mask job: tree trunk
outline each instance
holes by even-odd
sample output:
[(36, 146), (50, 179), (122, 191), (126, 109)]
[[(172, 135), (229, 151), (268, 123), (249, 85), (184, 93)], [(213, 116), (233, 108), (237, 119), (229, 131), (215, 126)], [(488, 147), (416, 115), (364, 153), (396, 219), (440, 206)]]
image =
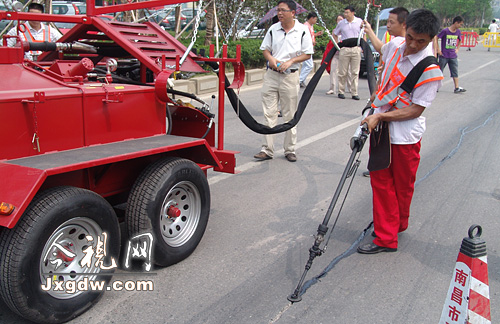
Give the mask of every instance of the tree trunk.
[(205, 16), (206, 22), (206, 33), (204, 45), (207, 46), (211, 44), (214, 33), (215, 25), (215, 1), (213, 1), (212, 4), (207, 7), (207, 11)]

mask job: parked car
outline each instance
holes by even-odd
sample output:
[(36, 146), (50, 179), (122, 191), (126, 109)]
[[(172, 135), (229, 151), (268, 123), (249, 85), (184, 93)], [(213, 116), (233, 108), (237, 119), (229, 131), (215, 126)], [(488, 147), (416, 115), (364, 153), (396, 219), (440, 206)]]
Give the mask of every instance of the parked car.
[(84, 2), (61, 1), (60, 1), (53, 1), (52, 4), (52, 14), (72, 15), (85, 14), (86, 12), (86, 3)]
[[(0, 32), (8, 25), (10, 21), (8, 20), (0, 20)], [(7, 11), (8, 9), (2, 4), (0, 4), (0, 11)]]
[[(188, 23), (194, 18), (196, 18), (197, 9), (194, 9), (194, 15), (193, 13), (193, 9), (188, 9), (183, 9), (181, 10), (181, 14), (186, 17)], [(206, 13), (207, 12), (203, 11), (200, 14), (200, 20), (199, 29), (206, 29), (206, 22), (204, 18)], [(192, 22), (191, 27), (194, 27), (195, 22), (193, 20), (193, 24)]]
[(265, 35), (265, 29), (261, 28), (258, 28), (260, 27), (256, 25), (258, 20), (254, 19), (248, 19), (246, 20), (242, 20), (241, 23), (238, 23), (238, 31), (236, 35), (237, 39), (248, 38), (263, 38)]

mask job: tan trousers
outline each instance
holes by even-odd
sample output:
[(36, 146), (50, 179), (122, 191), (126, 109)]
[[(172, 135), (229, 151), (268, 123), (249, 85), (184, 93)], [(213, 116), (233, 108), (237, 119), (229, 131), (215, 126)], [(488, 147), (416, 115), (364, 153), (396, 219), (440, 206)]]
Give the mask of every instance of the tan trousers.
[[(283, 118), (283, 122), (287, 122), (292, 119), (297, 109), (299, 88), (299, 71), (288, 74), (282, 74), (272, 70), (268, 69), (264, 76), (262, 90), (261, 89), (263, 111), (265, 119), (265, 124), (270, 127), (276, 126), (278, 122), (278, 111), (281, 111)], [(285, 155), (289, 153), (295, 153), (295, 147), (297, 140), (297, 129), (294, 127), (285, 132), (285, 137), (283, 146)], [(272, 157), (274, 156), (274, 150), (273, 135), (265, 135), (265, 142), (262, 146), (262, 151)]]
[[(354, 97), (358, 95), (358, 84), (359, 72), (361, 57), (361, 47), (344, 47), (340, 49), (340, 53), (338, 70), (339, 90), (339, 94), (345, 94), (345, 87), (348, 76), (350, 81), (351, 89), (351, 93)], [(350, 69), (351, 75), (349, 76), (347, 75)]]
[[(333, 91), (335, 95), (336, 94), (338, 93), (338, 69), (339, 57), (339, 53), (337, 52), (334, 56), (331, 61), (330, 70), (330, 86), (329, 90)], [(351, 86), (350, 81), (352, 73), (351, 72), (349, 68), (348, 73), (348, 77), (346, 78), (347, 82), (345, 90), (345, 92), (350, 92)]]

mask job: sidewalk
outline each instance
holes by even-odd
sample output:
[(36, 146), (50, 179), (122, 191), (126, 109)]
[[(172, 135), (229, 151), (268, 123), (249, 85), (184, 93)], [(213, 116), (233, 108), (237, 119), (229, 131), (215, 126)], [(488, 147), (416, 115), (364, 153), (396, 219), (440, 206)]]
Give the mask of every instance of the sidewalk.
[[(185, 80), (184, 79), (178, 80), (174, 80), (174, 89), (177, 90), (192, 93), (198, 96), (202, 96), (215, 94), (216, 95), (218, 91), (218, 78), (213, 72), (205, 76), (200, 76)], [(263, 69), (253, 69), (245, 71), (245, 80), (240, 90), (245, 90), (248, 88), (253, 88), (257, 86), (261, 86), (266, 69), (262, 68)], [(313, 71), (308, 75), (309, 79), (318, 70), (321, 64), (321, 60), (315, 60), (314, 62)], [(234, 73), (226, 73), (229, 82), (232, 82)]]

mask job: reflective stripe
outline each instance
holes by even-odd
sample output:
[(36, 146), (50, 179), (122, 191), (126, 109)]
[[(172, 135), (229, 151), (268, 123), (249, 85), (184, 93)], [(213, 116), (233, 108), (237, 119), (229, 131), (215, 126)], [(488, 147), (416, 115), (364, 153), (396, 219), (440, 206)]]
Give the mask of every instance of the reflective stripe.
[(30, 30), (29, 26), (25, 23), (24, 24), (25, 30), (23, 33), (23, 34), (25, 38), (28, 42), (43, 42), (47, 40), (50, 41), (50, 26), (45, 26), (42, 40), (36, 40), (31, 33)]
[[(381, 83), (378, 90), (374, 101), (371, 106), (374, 108), (380, 107), (389, 104), (398, 109), (408, 106), (412, 104), (409, 94), (404, 90), (400, 90), (400, 86), (404, 81), (406, 77), (401, 73), (397, 67), (398, 64), (402, 58), (401, 47), (399, 47), (389, 61), (389, 62), (384, 70)], [(440, 69), (437, 65), (431, 65), (426, 68), (418, 80), (414, 88), (416, 88), (428, 82), (444, 79)], [(392, 83), (391, 87), (384, 92), (381, 91), (386, 88), (389, 82), (390, 80)]]

